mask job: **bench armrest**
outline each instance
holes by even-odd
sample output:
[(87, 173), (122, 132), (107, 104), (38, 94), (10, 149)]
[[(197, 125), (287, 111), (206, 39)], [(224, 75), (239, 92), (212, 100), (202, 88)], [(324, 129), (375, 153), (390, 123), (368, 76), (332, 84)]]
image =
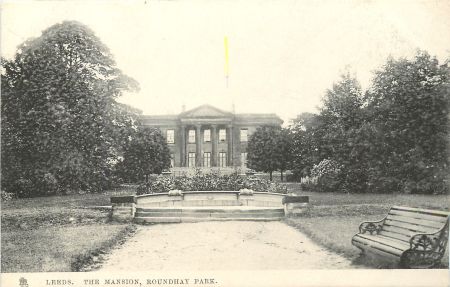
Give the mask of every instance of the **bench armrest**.
[(438, 231), (434, 233), (420, 233), (413, 235), (410, 239), (410, 249), (406, 250), (401, 256), (400, 261), (401, 265), (411, 268), (429, 268), (435, 266), (440, 262), (445, 253), (445, 249), (447, 244), (448, 238), (448, 227), (449, 223), (447, 219), (446, 224)]
[(413, 235), (410, 239), (410, 249), (418, 251), (429, 251), (444, 252), (448, 239), (448, 220), (447, 223), (438, 231), (434, 233), (420, 233)]
[(359, 226), (359, 233), (365, 234), (363, 233), (369, 232), (371, 235), (375, 233), (376, 234), (378, 234), (381, 230), (383, 226), (385, 220), (387, 216), (382, 219), (378, 221), (370, 221), (362, 222)]

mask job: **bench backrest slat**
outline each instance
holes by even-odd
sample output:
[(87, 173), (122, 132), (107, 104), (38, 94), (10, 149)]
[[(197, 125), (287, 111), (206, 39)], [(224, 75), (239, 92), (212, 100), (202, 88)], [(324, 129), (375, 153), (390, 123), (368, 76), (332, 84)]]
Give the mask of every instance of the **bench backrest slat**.
[(409, 211), (417, 213), (421, 213), (434, 215), (438, 216), (447, 217), (449, 216), (449, 212), (444, 211), (432, 210), (416, 208), (399, 206), (393, 206), (392, 205), (391, 210), (398, 210)]
[(405, 223), (409, 223), (417, 225), (424, 226), (432, 228), (440, 229), (445, 223), (429, 221), (429, 220), (420, 219), (412, 217), (402, 216), (390, 214), (388, 214), (387, 219), (388, 219)]
[[(421, 233), (432, 233), (437, 231), (439, 229), (419, 225), (401, 222), (388, 219), (386, 219), (383, 225), (390, 226), (405, 229), (406, 231), (410, 231), (414, 233), (414, 234)], [(385, 226), (383, 226), (384, 230)]]
[(390, 210), (386, 218), (380, 235), (408, 242), (411, 237), (412, 236), (418, 233), (433, 233), (439, 231), (444, 226), (448, 219), (449, 213), (447, 212), (429, 210), (405, 207), (395, 206), (390, 209)]
[(419, 219), (428, 220), (435, 222), (440, 222), (444, 224), (447, 220), (446, 216), (437, 215), (433, 215), (415, 212), (401, 210), (395, 209), (391, 209), (388, 214), (410, 217)]

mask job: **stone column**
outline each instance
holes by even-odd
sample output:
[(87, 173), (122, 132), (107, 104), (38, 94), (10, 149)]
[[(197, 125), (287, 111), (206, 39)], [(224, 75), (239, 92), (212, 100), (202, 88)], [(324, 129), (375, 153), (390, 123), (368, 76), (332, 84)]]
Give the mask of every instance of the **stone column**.
[(201, 125), (196, 125), (196, 165), (197, 167), (201, 167), (202, 165), (201, 144), (202, 146), (201, 129)]
[(131, 222), (133, 219), (135, 215), (135, 197), (133, 196), (113, 196), (115, 197), (111, 197), (111, 202), (112, 206), (111, 215), (112, 220), (122, 222)]
[(227, 155), (228, 153), (227, 166), (233, 166), (233, 129), (231, 125), (227, 127), (227, 134), (228, 150)]
[(217, 131), (217, 127), (216, 125), (212, 125), (211, 128), (211, 137), (212, 149), (211, 162), (211, 166), (213, 167), (217, 167), (217, 159), (218, 155), (217, 151), (218, 141)]
[(289, 217), (294, 216), (298, 216), (303, 215), (308, 213), (310, 208), (309, 205), (309, 196), (307, 196), (285, 195), (282, 200), (282, 204), (284, 205), (285, 215), (285, 216)]
[(181, 167), (185, 167), (186, 165), (186, 127), (185, 125), (181, 125), (181, 130), (180, 149), (180, 162)]

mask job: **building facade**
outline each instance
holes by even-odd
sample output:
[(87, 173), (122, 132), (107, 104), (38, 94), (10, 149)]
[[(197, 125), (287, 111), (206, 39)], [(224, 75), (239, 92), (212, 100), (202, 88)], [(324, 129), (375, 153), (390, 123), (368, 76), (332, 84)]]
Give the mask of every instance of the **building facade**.
[(222, 168), (231, 167), (237, 167), (246, 168), (247, 154), (247, 145), (249, 137), (258, 127), (265, 126), (280, 126), (283, 122), (276, 114), (237, 114), (224, 111), (208, 105), (204, 105), (184, 112), (178, 115), (169, 115), (157, 116), (145, 115), (141, 116), (141, 120), (144, 126), (159, 128), (165, 137), (169, 146), (171, 154), (171, 166), (175, 168), (180, 167), (188, 167), (192, 168), (197, 167), (207, 168), (214, 167)]

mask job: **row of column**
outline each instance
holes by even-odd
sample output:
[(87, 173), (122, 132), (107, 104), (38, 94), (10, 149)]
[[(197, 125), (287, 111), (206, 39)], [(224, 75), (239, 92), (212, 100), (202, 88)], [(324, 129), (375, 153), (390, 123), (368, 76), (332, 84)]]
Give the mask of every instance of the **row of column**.
[[(207, 125), (211, 130), (211, 142), (212, 146), (211, 157), (211, 166), (218, 166), (217, 155), (218, 157), (218, 130), (217, 125)], [(195, 134), (196, 138), (195, 142), (196, 146), (196, 166), (201, 167), (203, 162), (202, 157), (202, 146), (203, 142), (201, 130), (202, 125), (195, 125)], [(181, 125), (181, 166), (186, 168), (187, 164), (187, 144), (186, 140), (187, 136), (187, 129), (186, 125)], [(226, 130), (227, 150), (227, 166), (232, 166), (233, 158), (233, 132), (232, 126), (227, 126)]]

